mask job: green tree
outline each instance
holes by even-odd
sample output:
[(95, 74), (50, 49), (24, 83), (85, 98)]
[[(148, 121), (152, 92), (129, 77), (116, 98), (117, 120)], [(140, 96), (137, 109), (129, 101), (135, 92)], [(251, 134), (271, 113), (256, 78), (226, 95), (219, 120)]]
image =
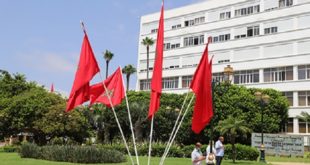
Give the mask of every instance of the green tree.
[(235, 145), (236, 139), (236, 137), (241, 135), (244, 136), (251, 132), (251, 128), (250, 130), (247, 126), (247, 124), (245, 121), (233, 116), (229, 116), (228, 118), (222, 121), (220, 121), (218, 125), (215, 129), (219, 130), (219, 132), (229, 138), (231, 143), (232, 143), (233, 159), (234, 164), (236, 159), (236, 154), (237, 154)]
[(147, 52), (147, 69), (146, 67), (147, 71), (147, 82), (149, 79), (149, 53), (150, 45), (151, 47), (154, 43), (154, 40), (151, 38), (147, 37), (143, 39), (142, 42), (143, 45), (146, 46)]
[(114, 55), (111, 51), (107, 50), (102, 54), (104, 54), (104, 58), (106, 62), (106, 79), (108, 76), (109, 62), (111, 61), (114, 56)]
[(129, 86), (130, 76), (134, 73), (136, 72), (136, 68), (129, 64), (130, 65), (125, 66), (122, 70), (123, 74), (127, 75), (126, 76), (126, 86), (127, 92), (129, 90)]

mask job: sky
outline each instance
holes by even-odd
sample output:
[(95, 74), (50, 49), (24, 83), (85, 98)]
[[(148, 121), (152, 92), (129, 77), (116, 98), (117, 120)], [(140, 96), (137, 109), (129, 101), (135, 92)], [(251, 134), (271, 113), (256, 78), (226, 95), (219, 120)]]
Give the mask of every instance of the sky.
[[(105, 75), (105, 63), (102, 52), (107, 49), (114, 53), (114, 57), (110, 63), (109, 71), (110, 75), (118, 66), (124, 66), (130, 64), (137, 66), (138, 50), (138, 43), (140, 19), (142, 15), (159, 12), (161, 5), (161, 0), (0, 0), (0, 70), (6, 70), (12, 73), (20, 73), (25, 75), (28, 81), (34, 81), (48, 88), (54, 83), (55, 90), (63, 94), (68, 95), (72, 86), (80, 52), (83, 36), (80, 24), (80, 20), (84, 21), (91, 44), (103, 76)], [(202, 0), (165, 0), (165, 8), (170, 9), (198, 2)], [(130, 80), (130, 88), (134, 90), (136, 82), (135, 74)], [(98, 74), (92, 82), (95, 83), (100, 81)]]

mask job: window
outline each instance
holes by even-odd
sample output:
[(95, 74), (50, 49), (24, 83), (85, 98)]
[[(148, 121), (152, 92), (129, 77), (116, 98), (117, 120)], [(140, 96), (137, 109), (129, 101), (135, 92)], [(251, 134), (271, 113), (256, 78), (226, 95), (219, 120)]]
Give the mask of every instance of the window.
[(277, 33), (278, 31), (278, 27), (272, 27), (268, 28), (265, 28), (264, 30), (264, 34), (268, 34)]
[(220, 13), (220, 20), (227, 19), (231, 18), (231, 12), (222, 12), (224, 13)]
[(213, 73), (212, 76), (213, 81), (221, 82), (224, 81), (224, 76), (222, 75), (225, 75), (221, 72), (222, 73)]
[(163, 78), (162, 81), (162, 85), (163, 89), (173, 89), (178, 88), (178, 79), (180, 78), (176, 77), (170, 77), (166, 78)]
[(298, 94), (298, 105), (301, 106), (310, 106), (310, 91), (299, 91)]
[(192, 76), (183, 76), (182, 79), (182, 88), (188, 88), (189, 87), (192, 80)]
[(255, 6), (254, 7), (254, 13), (259, 13), (260, 11), (260, 7), (261, 6), (257, 5)]
[(184, 45), (185, 47), (189, 46), (198, 45), (204, 44), (204, 35), (200, 35), (200, 36), (189, 37), (185, 37), (184, 40)]
[(243, 35), (237, 35), (236, 34), (235, 39), (246, 38), (246, 34), (241, 34)]
[(285, 96), (286, 97), (288, 101), (290, 106), (293, 106), (293, 92), (283, 92), (283, 96)]
[(298, 119), (299, 127), (299, 133), (307, 133), (308, 132), (307, 129), (307, 122), (301, 119)]
[(152, 28), (151, 33), (157, 33), (158, 31), (158, 29), (153, 29)]
[(310, 65), (300, 65), (302, 66), (298, 66), (298, 80), (301, 80), (310, 79)]
[(251, 27), (247, 27), (247, 37), (250, 37), (259, 35), (259, 26), (255, 26)]
[(192, 26), (200, 24), (205, 22), (205, 17), (198, 17), (196, 18), (191, 20), (187, 20), (184, 22), (185, 26), (185, 27), (190, 26)]
[(149, 90), (150, 88), (150, 80), (146, 81), (148, 80), (140, 80), (140, 90)]
[(294, 5), (293, 4), (293, 0), (279, 0), (279, 7), (281, 8), (282, 7), (286, 7)]
[(213, 42), (221, 42), (225, 41), (230, 40), (230, 34), (224, 34), (222, 35), (221, 35), (213, 37), (212, 43)]
[(259, 70), (247, 70), (243, 71), (236, 71), (234, 74), (234, 84), (241, 84), (258, 83), (259, 81)]
[(165, 43), (164, 46), (165, 50), (169, 50), (170, 48), (170, 43)]
[(293, 133), (293, 118), (289, 118), (287, 123), (286, 132), (291, 133)]
[(264, 69), (264, 82), (278, 82), (282, 81), (293, 80), (293, 67), (292, 66), (288, 67), (272, 68)]
[(248, 7), (247, 11), (249, 11), (246, 13), (250, 14), (253, 14), (253, 6), (249, 7)]
[(260, 12), (260, 6), (258, 5), (254, 6), (250, 6), (246, 8), (243, 8), (235, 10), (235, 16), (240, 16), (251, 15), (251, 14)]
[(173, 31), (174, 29), (178, 29), (181, 28), (181, 24), (176, 24), (178, 25), (173, 25), (172, 27)]
[(218, 61), (219, 65), (221, 63), (227, 63), (231, 61), (228, 59), (225, 60), (220, 60)]

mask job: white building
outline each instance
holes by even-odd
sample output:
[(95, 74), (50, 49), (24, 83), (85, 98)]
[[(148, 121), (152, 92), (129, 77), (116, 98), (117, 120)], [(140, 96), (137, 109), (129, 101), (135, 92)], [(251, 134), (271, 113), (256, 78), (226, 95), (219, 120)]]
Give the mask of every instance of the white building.
[[(201, 57), (208, 36), (212, 36), (212, 43), (209, 47), (210, 54), (214, 55), (213, 66), (213, 74), (216, 78), (220, 79), (225, 66), (230, 65), (234, 68), (234, 83), (249, 87), (264, 88), (272, 88), (282, 91), (290, 102), (289, 119), (286, 132), (297, 134), (310, 134), (310, 123), (301, 122), (295, 117), (303, 111), (310, 113), (310, 0), (210, 0), (170, 10), (165, 10), (165, 45), (163, 73), (163, 92), (185, 93)], [(156, 39), (158, 25), (159, 13), (141, 16), (139, 43), (137, 90), (147, 90), (150, 84), (146, 82), (146, 47), (140, 43), (146, 37), (150, 37)], [(155, 46), (150, 48), (150, 78), (152, 75), (152, 69), (154, 60)]]

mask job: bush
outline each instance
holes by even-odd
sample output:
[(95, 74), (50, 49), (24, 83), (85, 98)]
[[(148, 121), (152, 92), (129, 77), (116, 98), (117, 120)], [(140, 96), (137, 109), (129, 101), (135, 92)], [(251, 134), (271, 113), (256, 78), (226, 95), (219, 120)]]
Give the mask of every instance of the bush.
[(19, 147), (17, 146), (11, 145), (7, 145), (9, 146), (4, 146), (3, 148), (3, 152), (19, 152)]
[(48, 160), (55, 161), (67, 162), (78, 163), (117, 163), (124, 162), (126, 161), (126, 157), (121, 153), (115, 150), (108, 149), (108, 150), (101, 148), (97, 148), (93, 146), (65, 146), (53, 145), (40, 147), (34, 144), (24, 144), (21, 146), (21, 150), (20, 154), (22, 158), (31, 158)]
[[(237, 156), (236, 154), (236, 160), (246, 160), (255, 161), (257, 160), (259, 156), (259, 152), (256, 148), (249, 146), (239, 144), (235, 144)], [(231, 159), (233, 158), (232, 151), (232, 146), (231, 144), (227, 144), (226, 146), (225, 144), (225, 153), (224, 158), (227, 159)]]
[[(152, 150), (151, 155), (155, 157), (161, 157), (163, 154), (165, 150), (166, 144), (162, 143), (153, 143), (152, 146)], [(99, 148), (108, 149), (114, 149), (123, 153), (124, 154), (128, 154), (128, 153), (124, 144), (116, 144), (108, 145), (110, 144), (105, 144), (103, 145), (98, 145)], [(184, 153), (181, 147), (180, 147), (176, 145), (172, 145), (169, 151), (168, 157), (184, 157)], [(139, 156), (148, 156), (148, 150), (149, 146), (148, 143), (144, 143), (144, 144), (137, 145), (137, 148)], [(131, 144), (129, 149), (132, 155), (134, 155), (134, 149), (132, 145)]]

